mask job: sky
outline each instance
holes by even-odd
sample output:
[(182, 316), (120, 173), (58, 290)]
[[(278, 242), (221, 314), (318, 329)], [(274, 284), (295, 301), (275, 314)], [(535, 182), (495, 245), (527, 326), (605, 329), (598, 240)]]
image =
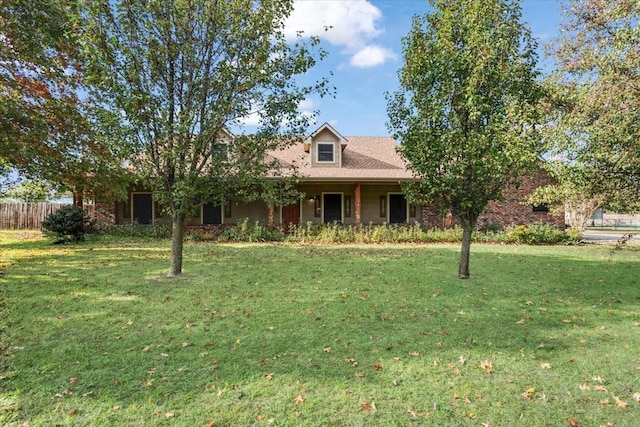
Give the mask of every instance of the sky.
[[(336, 90), (335, 97), (311, 97), (300, 105), (300, 110), (304, 112), (320, 111), (315, 124), (309, 128), (309, 134), (326, 122), (333, 126), (342, 136), (386, 136), (390, 133), (386, 126), (387, 118), (385, 92), (393, 93), (398, 87), (397, 73), (402, 65), (401, 39), (409, 32), (413, 16), (418, 15), (422, 16), (430, 10), (428, 0), (298, 0), (292, 13), (285, 25), (285, 36), (294, 37), (297, 31), (304, 31), (305, 35), (317, 35), (322, 39), (322, 47), (330, 54), (320, 62), (304, 77), (316, 80), (324, 76)], [(562, 9), (560, 0), (524, 0), (522, 4), (522, 19), (530, 28), (540, 47), (540, 69), (545, 64), (541, 48), (559, 33), (559, 26), (562, 16)], [(324, 32), (325, 26), (331, 28)]]

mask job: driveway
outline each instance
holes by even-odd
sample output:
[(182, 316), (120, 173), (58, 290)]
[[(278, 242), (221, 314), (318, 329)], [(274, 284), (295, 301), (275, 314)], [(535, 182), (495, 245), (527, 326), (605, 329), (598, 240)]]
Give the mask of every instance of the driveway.
[(610, 231), (590, 230), (586, 230), (582, 236), (582, 240), (588, 242), (601, 243), (605, 243), (616, 242), (624, 235), (628, 236), (629, 234), (633, 234), (631, 241), (636, 242), (640, 242), (640, 231)]

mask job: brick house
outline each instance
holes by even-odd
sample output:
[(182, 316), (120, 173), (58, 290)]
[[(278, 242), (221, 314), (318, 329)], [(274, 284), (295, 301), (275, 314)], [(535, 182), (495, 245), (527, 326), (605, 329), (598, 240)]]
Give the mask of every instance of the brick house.
[[(323, 223), (336, 222), (347, 224), (419, 223), (429, 227), (446, 227), (455, 224), (447, 217), (442, 217), (427, 207), (408, 204), (400, 184), (414, 179), (397, 150), (398, 143), (391, 137), (344, 137), (330, 125), (325, 123), (302, 142), (293, 145), (283, 150), (271, 153), (283, 166), (296, 165), (299, 173), (303, 178), (297, 189), (305, 196), (292, 205), (271, 207), (260, 201), (245, 203), (240, 200), (231, 199), (220, 205), (206, 203), (201, 206), (199, 214), (187, 221), (189, 225), (205, 226), (223, 224), (233, 224), (245, 218), (266, 223), (271, 220), (277, 224)], [(479, 220), (479, 225), (490, 224), (502, 227), (514, 224), (545, 222), (563, 228), (564, 219), (553, 216), (542, 208), (520, 203), (535, 187), (549, 182), (548, 178), (541, 172), (524, 179), (518, 189), (505, 189), (505, 200), (501, 202), (492, 202)], [(133, 223), (149, 224), (168, 220), (162, 214), (151, 193), (138, 186), (132, 186), (126, 200), (114, 203), (99, 203), (96, 210), (98, 218), (114, 223)]]

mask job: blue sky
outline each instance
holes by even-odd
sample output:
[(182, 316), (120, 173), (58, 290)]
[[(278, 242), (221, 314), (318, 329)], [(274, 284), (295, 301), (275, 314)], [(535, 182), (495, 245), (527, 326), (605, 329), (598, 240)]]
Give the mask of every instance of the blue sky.
[[(316, 128), (326, 121), (344, 136), (388, 136), (385, 91), (392, 92), (398, 88), (397, 71), (402, 65), (401, 38), (409, 32), (413, 15), (424, 15), (429, 9), (428, 0), (298, 0), (293, 13), (286, 24), (286, 33), (292, 35), (299, 30), (321, 37), (323, 46), (330, 54), (310, 72), (308, 77), (315, 78), (333, 73), (329, 81), (337, 90), (335, 98), (310, 98), (300, 107), (304, 111), (319, 110)], [(561, 20), (561, 3), (557, 0), (523, 0), (523, 19), (530, 27), (541, 48), (559, 33), (558, 26)], [(332, 27), (328, 32), (323, 31), (324, 25)], [(540, 52), (540, 63), (542, 68), (543, 56)]]

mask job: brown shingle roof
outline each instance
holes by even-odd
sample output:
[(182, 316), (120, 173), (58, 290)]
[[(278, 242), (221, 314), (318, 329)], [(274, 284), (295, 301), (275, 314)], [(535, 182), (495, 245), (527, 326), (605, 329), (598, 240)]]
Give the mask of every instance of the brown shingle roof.
[(319, 180), (349, 180), (388, 181), (409, 180), (414, 177), (406, 168), (406, 164), (397, 152), (397, 143), (392, 137), (372, 137), (352, 136), (346, 138), (347, 144), (342, 154), (342, 167), (310, 167), (309, 160), (309, 154), (305, 152), (302, 142), (293, 145), (284, 150), (271, 153), (273, 157), (277, 158), (284, 166), (293, 165), (297, 166), (300, 174), (308, 181)]

